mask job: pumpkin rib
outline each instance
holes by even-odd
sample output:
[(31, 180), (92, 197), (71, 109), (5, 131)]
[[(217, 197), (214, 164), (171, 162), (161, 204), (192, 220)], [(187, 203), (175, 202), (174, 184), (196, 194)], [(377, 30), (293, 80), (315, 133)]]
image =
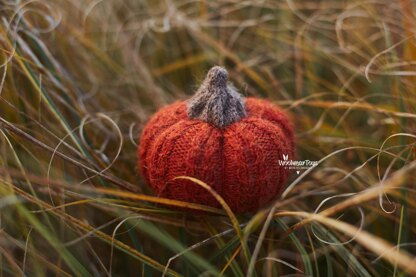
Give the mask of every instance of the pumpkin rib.
[[(270, 135), (269, 130), (263, 130), (262, 139), (267, 141), (273, 145), (272, 149), (262, 149), (264, 154), (264, 158), (267, 159), (269, 154), (275, 151), (277, 152), (277, 155), (273, 155), (275, 158), (276, 162), (271, 164), (267, 163), (267, 170), (270, 176), (271, 174), (275, 178), (264, 178), (261, 183), (266, 186), (262, 189), (260, 194), (258, 198), (262, 200), (261, 206), (269, 202), (276, 193), (281, 185), (282, 181), (282, 173), (280, 168), (278, 167), (277, 158), (280, 151), (279, 146), (275, 142), (272, 136)], [(256, 125), (260, 123), (254, 124), (252, 121), (248, 123), (251, 124), (254, 132), (254, 130), (260, 130), (260, 126)], [(265, 195), (263, 196), (268, 197), (265, 199), (260, 196)], [(266, 190), (268, 193), (264, 193)]]
[[(183, 145), (180, 143), (178, 143), (178, 141), (184, 138), (186, 134), (192, 130), (194, 128), (196, 128), (199, 123), (200, 122), (196, 123), (195, 121), (195, 124), (191, 124), (185, 128), (183, 128), (179, 134), (173, 139), (172, 140), (172, 146), (169, 150), (169, 152), (166, 157), (164, 157), (165, 160), (167, 165), (165, 168), (164, 175), (163, 173), (164, 179), (168, 182), (171, 180), (166, 180), (166, 178), (170, 172), (172, 163), (171, 164), (170, 160), (173, 154), (177, 149), (177, 147)], [(179, 176), (175, 176), (173, 177), (177, 177)]]
[[(184, 121), (181, 120), (174, 123), (166, 128), (165, 128), (150, 138), (148, 140), (148, 144), (149, 142), (150, 146), (146, 147), (151, 149), (154, 145), (157, 140), (157, 139), (161, 134), (169, 129), (174, 127), (175, 125), (179, 124)], [(143, 155), (142, 164), (142, 168), (146, 170), (144, 173), (145, 177), (146, 178), (150, 178), (148, 172), (147, 164), (148, 164), (151, 154), (150, 154), (146, 151), (145, 155), (144, 153)]]
[[(199, 122), (191, 121), (185, 121), (183, 120), (169, 128), (164, 131), (165, 135), (160, 134), (154, 145), (156, 146), (149, 158), (153, 163), (158, 165), (163, 164), (169, 165), (169, 158), (162, 154), (165, 152), (163, 150), (166, 146), (167, 142), (174, 146), (176, 140), (180, 138), (180, 135), (176, 134), (175, 139), (168, 140), (167, 138), (174, 133), (181, 124), (185, 124), (185, 128), (182, 130), (181, 135), (185, 134), (190, 128), (200, 123)], [(164, 179), (165, 175), (165, 172), (161, 173), (158, 171), (162, 168), (159, 166), (153, 169), (160, 175), (162, 180), (154, 180), (158, 183), (152, 187), (156, 190), (159, 195), (160, 189), (159, 181), (165, 182), (169, 181)], [(162, 159), (165, 162), (161, 162)]]
[(223, 181), (224, 187), (222, 190), (222, 196), (228, 204), (233, 211), (238, 212), (240, 208), (239, 200), (241, 200), (241, 184), (238, 177), (236, 177), (238, 172), (238, 164), (234, 160), (241, 161), (241, 157), (242, 151), (237, 150), (242, 147), (236, 141), (236, 137), (234, 134), (234, 128), (236, 128), (236, 124), (234, 124), (229, 126), (224, 132), (223, 161), (224, 159), (223, 166)]
[[(196, 170), (197, 172), (199, 168), (203, 159), (204, 154), (205, 156), (206, 149), (205, 147), (201, 147), (200, 151), (198, 155), (196, 155), (197, 158), (195, 160), (194, 175)], [(202, 145), (205, 145), (210, 138), (211, 135), (214, 131), (213, 127), (212, 129), (211, 127), (208, 134), (207, 134), (205, 139)]]
[[(261, 120), (263, 124), (270, 125), (266, 127), (266, 128), (257, 122), (258, 123), (251, 122), (251, 123), (255, 129), (256, 127), (259, 131), (268, 136), (271, 145), (274, 145), (276, 150), (278, 159), (276, 159), (276, 161), (283, 155), (282, 148), (285, 148), (285, 150), (291, 150), (288, 147), (282, 147), (281, 143), (276, 143), (277, 139), (276, 138), (276, 134), (272, 133), (270, 129), (275, 129), (275, 132), (280, 133), (280, 138), (282, 142), (286, 142), (286, 140), (282, 131), (275, 125), (266, 120)], [(276, 162), (276, 172), (278, 172), (277, 177), (276, 183), (282, 184), (282, 183), (286, 181), (286, 173), (284, 173), (288, 170), (284, 170), (280, 169), (278, 162)], [(271, 194), (276, 194), (282, 189), (277, 186), (275, 191)], [(293, 155), (292, 151), (289, 151), (291, 152), (286, 154), (289, 154), (291, 158)]]
[[(254, 160), (253, 162), (253, 156), (248, 146), (249, 144), (245, 138), (239, 134), (235, 134), (240, 138), (240, 143), (242, 144), (242, 148), (244, 149), (243, 155), (244, 153), (245, 160), (247, 163), (247, 178), (248, 176), (247, 185), (249, 187), (255, 185), (254, 180), (255, 180), (253, 176), (253, 175), (257, 177), (260, 174), (255, 174), (258, 173), (254, 170), (251, 170), (249, 169), (251, 168), (255, 169), (253, 167)], [(254, 194), (257, 194), (259, 190), (259, 188), (257, 185), (257, 192)], [(247, 122), (243, 122), (246, 124), (247, 124)], [(254, 175), (253, 173), (254, 171)]]
[(224, 191), (225, 177), (224, 179), (226, 164), (227, 160), (224, 154), (225, 152), (225, 139), (224, 130), (222, 129), (220, 129), (219, 146), (219, 153), (218, 155), (221, 162), (220, 170), (219, 172), (221, 183), (220, 181), (221, 190), (217, 193), (220, 193), (220, 195), (223, 195)]
[[(252, 149), (248, 148), (251, 155), (255, 153), (257, 157), (249, 167), (245, 167), (246, 175), (248, 176), (254, 172), (258, 172), (255, 183), (247, 182), (248, 177), (236, 178), (240, 180), (242, 179), (247, 181), (238, 184), (242, 190), (240, 193), (233, 189), (229, 190), (228, 194), (240, 199), (244, 204), (248, 210), (258, 208), (269, 202), (282, 187), (281, 172), (286, 170), (279, 167), (277, 159), (279, 157), (281, 145), (275, 142), (276, 140), (276, 131), (278, 131), (281, 137), (283, 133), (276, 126), (267, 121), (256, 118), (248, 118), (240, 123), (246, 125), (244, 132), (245, 136), (251, 138), (251, 145), (258, 145), (257, 148)], [(269, 152), (275, 152), (274, 158), (270, 156)], [(239, 212), (245, 212), (245, 210), (241, 210), (237, 207), (235, 209)], [(231, 131), (239, 133), (240, 129)], [(256, 191), (251, 191), (249, 190), (257, 187)], [(259, 156), (261, 158), (267, 160), (259, 160)], [(270, 177), (271, 176), (277, 177), (278, 179)], [(266, 187), (261, 187), (261, 185), (266, 185)], [(242, 141), (247, 141), (247, 138)], [(262, 140), (263, 142), (259, 145)]]
[[(186, 108), (184, 102), (176, 102), (161, 109), (154, 117), (150, 119), (143, 131), (140, 142), (139, 153), (140, 162), (139, 164), (140, 170), (144, 176), (146, 180), (148, 180), (147, 167), (147, 153), (154, 143), (157, 136), (162, 132), (173, 125), (179, 122), (178, 118), (186, 119)], [(169, 120), (162, 125), (158, 125), (159, 121), (163, 121), (167, 118)], [(177, 112), (183, 109), (182, 114)]]
[[(208, 149), (212, 142), (210, 134), (216, 129), (205, 123), (198, 121), (200, 124), (194, 129), (190, 131), (198, 135), (193, 136), (182, 136), (181, 141), (177, 141), (172, 149), (171, 157), (165, 162), (178, 165), (175, 167), (169, 167), (167, 176), (165, 176), (165, 180), (169, 180), (164, 189), (162, 195), (168, 197), (175, 195), (177, 199), (184, 201), (208, 204), (219, 207), (219, 204), (215, 205), (216, 199), (203, 188), (188, 180), (174, 180), (170, 181), (171, 178), (186, 175), (196, 178), (208, 183), (218, 191), (218, 178), (214, 178), (212, 183), (205, 178), (210, 175), (213, 169), (207, 164), (197, 171), (194, 169), (196, 168), (195, 164), (201, 152), (197, 147)], [(206, 156), (207, 151), (202, 151), (204, 158), (210, 160), (214, 159), (217, 162), (216, 154), (210, 153)], [(190, 147), (185, 147), (190, 145), (194, 139), (197, 143)], [(204, 145), (204, 142), (208, 142), (207, 147), (199, 147)], [(180, 163), (177, 163), (178, 159), (175, 157), (179, 157)], [(216, 146), (215, 141), (213, 146)]]
[(291, 143), (294, 139), (293, 125), (288, 118), (288, 117), (284, 111), (278, 108), (266, 100), (253, 98), (250, 97), (246, 99), (246, 104), (250, 117), (255, 117), (263, 119), (268, 121), (279, 126), (283, 131)]

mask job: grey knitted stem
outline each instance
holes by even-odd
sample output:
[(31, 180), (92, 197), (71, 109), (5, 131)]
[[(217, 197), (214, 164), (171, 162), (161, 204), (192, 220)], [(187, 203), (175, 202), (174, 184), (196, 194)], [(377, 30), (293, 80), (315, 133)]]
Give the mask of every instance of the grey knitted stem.
[(228, 83), (228, 73), (223, 67), (215, 66), (210, 69), (205, 79), (200, 87), (192, 98), (188, 100), (187, 105), (188, 115), (190, 118), (202, 120), (210, 123), (219, 128), (224, 127), (232, 123), (237, 121), (246, 116), (245, 104), (243, 99), (234, 86)]

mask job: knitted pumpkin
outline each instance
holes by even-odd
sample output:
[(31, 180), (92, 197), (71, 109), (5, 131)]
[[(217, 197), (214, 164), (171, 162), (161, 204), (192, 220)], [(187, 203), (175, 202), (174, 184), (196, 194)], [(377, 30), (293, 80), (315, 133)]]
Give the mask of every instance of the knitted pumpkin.
[(152, 117), (143, 130), (139, 147), (139, 169), (149, 185), (159, 196), (167, 198), (219, 207), (219, 203), (208, 191), (189, 180), (173, 179), (178, 176), (191, 176), (204, 182), (220, 194), (234, 212), (239, 213), (253, 211), (266, 204), (281, 193), (289, 173), (287, 169), (279, 165), (278, 160), (287, 154), (289, 159), (293, 158), (295, 145), (292, 125), (283, 111), (267, 101), (253, 98), (244, 99), (228, 81), (228, 73), (223, 67), (215, 66), (209, 72), (203, 83), (194, 96), (186, 102), (177, 102), (163, 108)]

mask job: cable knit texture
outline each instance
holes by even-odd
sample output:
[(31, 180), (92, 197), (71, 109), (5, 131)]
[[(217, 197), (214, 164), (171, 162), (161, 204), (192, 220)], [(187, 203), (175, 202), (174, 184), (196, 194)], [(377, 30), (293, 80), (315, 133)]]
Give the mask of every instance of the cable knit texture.
[(223, 68), (214, 67), (208, 74), (206, 79), (194, 97), (186, 102), (176, 102), (162, 109), (153, 116), (145, 127), (141, 136), (139, 148), (139, 168), (146, 181), (159, 196), (167, 198), (219, 207), (219, 203), (209, 192), (188, 180), (171, 180), (178, 176), (191, 176), (205, 182), (221, 195), (235, 213), (242, 213), (254, 211), (267, 203), (280, 194), (288, 177), (289, 171), (278, 164), (284, 154), (293, 159), (295, 149), (293, 129), (291, 122), (283, 111), (268, 101), (252, 98), (243, 99), (230, 84), (226, 84), (229, 76)]

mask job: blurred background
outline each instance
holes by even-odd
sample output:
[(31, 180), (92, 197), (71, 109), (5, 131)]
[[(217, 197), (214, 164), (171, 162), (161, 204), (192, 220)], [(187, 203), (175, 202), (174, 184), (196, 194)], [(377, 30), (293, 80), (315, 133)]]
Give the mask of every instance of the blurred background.
[[(167, 0), (163, 1), (104, 0), (10, 1), (0, 2), (0, 276), (226, 276), (416, 276), (414, 261), (416, 250), (415, 200), (416, 76), (415, 2), (411, 0), (385, 1), (230, 0), (218, 1)], [(154, 197), (137, 172), (137, 147), (139, 135), (149, 117), (162, 106), (191, 97), (212, 65), (226, 66), (233, 83), (243, 95), (268, 99), (286, 110), (295, 121), (298, 160), (320, 160), (318, 167), (293, 175), (282, 198), (257, 213), (236, 216), (202, 206), (194, 208), (206, 213), (177, 211), (163, 205), (172, 202)]]

